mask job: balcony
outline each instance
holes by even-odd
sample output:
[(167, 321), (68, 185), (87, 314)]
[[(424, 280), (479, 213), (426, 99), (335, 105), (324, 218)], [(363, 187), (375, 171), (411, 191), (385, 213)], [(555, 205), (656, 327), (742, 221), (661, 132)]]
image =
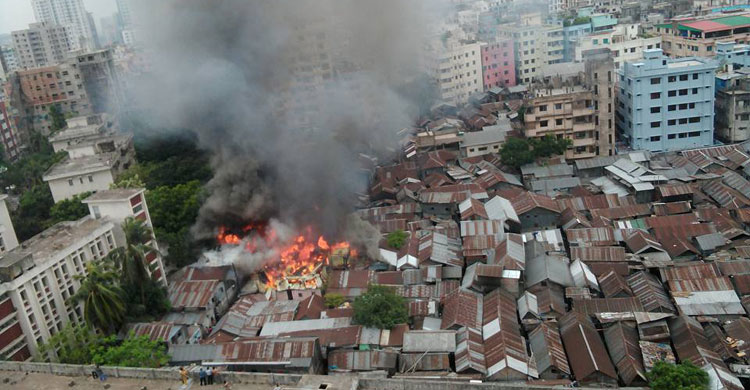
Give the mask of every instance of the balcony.
[(586, 123), (574, 123), (572, 128), (573, 132), (586, 131), (591, 131), (595, 130), (595, 124), (592, 122), (588, 122)]
[(582, 108), (574, 108), (573, 111), (573, 117), (592, 115), (596, 112), (595, 111), (592, 107), (584, 107)]
[(572, 144), (574, 147), (587, 146), (595, 145), (596, 141), (595, 138), (582, 138), (580, 139), (572, 139), (573, 143)]

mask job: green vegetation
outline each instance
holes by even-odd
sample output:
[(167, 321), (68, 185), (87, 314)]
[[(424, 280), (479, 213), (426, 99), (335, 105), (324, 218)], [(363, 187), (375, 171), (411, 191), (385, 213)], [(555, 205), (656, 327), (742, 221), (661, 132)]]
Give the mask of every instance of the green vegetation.
[(371, 327), (376, 327), (380, 329), (390, 329), (399, 324), (406, 323), (408, 319), (408, 313), (405, 299), (397, 294), (391, 289), (387, 287), (379, 285), (370, 285), (364, 294), (356, 298), (353, 304), (354, 312), (354, 321), (358, 324)]
[(202, 200), (203, 185), (211, 178), (212, 174), (206, 153), (196, 148), (195, 139), (173, 134), (167, 134), (156, 136), (141, 136), (137, 135), (135, 145), (139, 162), (118, 178), (113, 187), (124, 188), (143, 187), (147, 188), (146, 199), (154, 226), (154, 231), (159, 242), (166, 250), (165, 262), (173, 265), (182, 266), (193, 262), (199, 249), (190, 235), (189, 229), (195, 222)]
[(169, 361), (166, 345), (158, 341), (151, 341), (148, 336), (136, 336), (131, 332), (126, 339), (119, 343), (115, 336), (109, 336), (102, 339), (102, 342), (95, 344), (93, 350), (93, 363), (109, 366), (134, 367), (156, 368), (167, 365)]
[(566, 27), (584, 24), (590, 23), (591, 22), (591, 18), (587, 16), (582, 16), (584, 17), (578, 17), (565, 19), (562, 26)]
[(135, 337), (132, 333), (124, 340), (120, 341), (114, 336), (104, 336), (83, 325), (69, 325), (53, 335), (48, 342), (39, 346), (39, 351), (33, 360), (38, 361), (50, 361), (68, 364), (95, 364), (130, 367), (147, 367), (154, 368), (164, 366), (168, 363), (168, 357), (164, 343), (152, 341), (146, 336)]
[(340, 306), (346, 301), (344, 297), (340, 294), (334, 293), (330, 293), (325, 295), (325, 303), (328, 308), (336, 308)]
[(569, 139), (560, 138), (556, 138), (550, 135), (547, 135), (540, 139), (533, 139), (511, 138), (507, 139), (500, 152), (501, 161), (505, 165), (519, 169), (522, 165), (530, 163), (541, 157), (546, 157), (563, 154), (572, 143)]
[(651, 371), (647, 373), (651, 390), (705, 390), (708, 388), (709, 378), (707, 373), (689, 361), (682, 362), (681, 364), (672, 364), (661, 361), (656, 363)]
[(149, 321), (165, 313), (170, 309), (170, 305), (165, 288), (160, 283), (149, 276), (147, 254), (156, 253), (155, 249), (146, 244), (153, 238), (153, 232), (141, 221), (128, 217), (122, 225), (126, 240), (126, 246), (113, 250), (107, 257), (119, 272), (120, 276), (118, 282), (121, 288), (126, 306), (125, 321)]
[(84, 303), (84, 319), (88, 325), (108, 334), (116, 332), (123, 323), (126, 311), (126, 306), (123, 298), (124, 294), (118, 282), (118, 272), (113, 268), (111, 263), (106, 261), (92, 261), (86, 265), (86, 274), (74, 276), (81, 284), (80, 289), (69, 299), (72, 304)]
[(401, 230), (395, 230), (386, 236), (388, 246), (395, 249), (400, 249), (406, 242), (408, 235), (405, 231)]
[(61, 201), (53, 205), (50, 210), (50, 216), (49, 225), (51, 225), (63, 221), (68, 221), (77, 220), (89, 214), (88, 206), (81, 201), (87, 197), (92, 193), (88, 192), (80, 194), (76, 195), (72, 198)]
[(51, 128), (52, 132), (54, 132), (62, 129), (67, 126), (65, 115), (64, 116), (57, 105), (51, 105), (48, 110), (49, 114), (49, 118), (51, 122)]

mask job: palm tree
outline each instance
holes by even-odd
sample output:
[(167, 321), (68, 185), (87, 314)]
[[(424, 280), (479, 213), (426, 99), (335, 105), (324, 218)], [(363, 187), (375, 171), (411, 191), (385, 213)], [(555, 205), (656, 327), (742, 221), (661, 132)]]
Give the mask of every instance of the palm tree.
[(138, 286), (141, 298), (141, 304), (146, 304), (145, 300), (144, 281), (150, 278), (148, 271), (147, 273), (148, 266), (146, 257), (148, 253), (155, 252), (155, 249), (146, 244), (153, 238), (150, 228), (142, 221), (130, 217), (126, 219), (122, 226), (126, 240), (126, 246), (114, 250), (107, 256), (121, 272), (120, 280), (122, 285), (127, 284)]
[(86, 264), (86, 275), (77, 275), (76, 279), (81, 282), (81, 288), (69, 299), (75, 304), (83, 302), (84, 306), (84, 318), (87, 324), (104, 332), (110, 333), (116, 330), (123, 321), (126, 312), (123, 297), (123, 292), (118, 284), (118, 273), (110, 268), (105, 262), (94, 261)]

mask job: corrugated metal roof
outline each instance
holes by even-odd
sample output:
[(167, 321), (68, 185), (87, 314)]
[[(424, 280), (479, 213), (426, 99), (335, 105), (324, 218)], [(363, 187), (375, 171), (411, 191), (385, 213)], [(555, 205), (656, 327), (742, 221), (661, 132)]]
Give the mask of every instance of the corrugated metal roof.
[(178, 332), (182, 326), (170, 323), (158, 322), (151, 322), (147, 323), (131, 323), (126, 325), (125, 329), (125, 333), (133, 332), (137, 336), (148, 336), (151, 341), (161, 341), (172, 342), (171, 338)]
[(607, 353), (606, 349), (591, 320), (588, 316), (573, 312), (570, 312), (560, 319), (560, 331), (573, 373), (579, 381), (586, 381), (592, 374), (599, 373), (608, 377), (616, 381), (617, 377), (614, 367)]
[(584, 314), (593, 315), (597, 313), (610, 312), (632, 312), (645, 311), (639, 300), (635, 298), (627, 297), (623, 298), (603, 298), (581, 299), (573, 299), (572, 310), (573, 311)]
[(315, 329), (301, 330), (279, 333), (280, 337), (286, 336), (297, 337), (317, 337), (321, 346), (329, 348), (338, 348), (353, 347), (361, 344), (361, 336), (363, 328), (361, 325), (350, 326), (327, 329)]
[(445, 371), (450, 370), (450, 354), (446, 353), (429, 353), (425, 354), (419, 353), (405, 353), (400, 355), (399, 372), (405, 372), (410, 370), (418, 372), (423, 371)]
[(462, 202), (458, 205), (460, 216), (462, 220), (467, 220), (473, 218), (489, 219), (483, 203), (476, 199), (468, 198)]
[(603, 293), (607, 298), (614, 297), (632, 296), (632, 292), (624, 277), (612, 271), (611, 271), (605, 275), (599, 277), (599, 284)]
[(692, 197), (692, 195), (694, 192), (693, 188), (687, 184), (673, 184), (669, 185), (661, 185), (657, 186), (657, 190), (659, 195), (663, 198), (670, 197), (684, 196), (688, 195)]
[(486, 374), (486, 370), (484, 354), (484, 347), (481, 329), (462, 327), (457, 331), (455, 359), (456, 372), (461, 373), (478, 372), (476, 373)]
[(495, 236), (498, 238), (502, 237), (504, 230), (502, 221), (496, 220), (481, 220), (477, 221), (461, 221), (460, 223), (461, 237), (476, 236), (486, 236), (490, 235)]
[(342, 317), (340, 318), (330, 318), (292, 321), (266, 322), (261, 329), (260, 336), (276, 336), (282, 333), (286, 333), (304, 330), (325, 329), (350, 326), (351, 318), (347, 317)]
[(536, 295), (535, 295), (529, 291), (525, 291), (518, 299), (517, 304), (519, 316), (522, 320), (528, 318), (536, 318), (540, 316), (538, 301)]
[(455, 352), (456, 346), (456, 331), (452, 330), (428, 331), (418, 331), (412, 330), (404, 333), (403, 352), (442, 352), (451, 353)]
[(422, 190), (419, 195), (419, 202), (431, 204), (456, 204), (461, 202), (470, 197), (478, 199), (487, 199), (488, 197), (487, 193), (478, 184), (473, 183), (469, 184), (460, 184), (443, 186), (435, 188)]
[(571, 260), (575, 260), (579, 259), (587, 263), (594, 262), (622, 262), (626, 261), (625, 248), (618, 246), (593, 246), (589, 247), (570, 247)]
[(737, 379), (728, 370), (726, 366), (717, 353), (713, 350), (700, 325), (695, 319), (685, 316), (679, 316), (668, 321), (675, 350), (680, 361), (689, 361), (699, 367), (706, 369), (705, 366), (709, 366), (714, 369), (721, 370), (726, 377), (732, 382)]
[(579, 287), (588, 287), (598, 291), (600, 290), (596, 277), (591, 271), (587, 265), (580, 260), (574, 260), (570, 265), (570, 272), (576, 286)]
[(463, 289), (459, 289), (446, 296), (443, 300), (443, 308), (441, 329), (457, 329), (461, 327), (468, 327), (476, 329), (480, 329), (482, 324), (482, 318), (483, 298), (482, 294)]
[(369, 270), (334, 270), (329, 274), (328, 281), (328, 288), (338, 289), (341, 288), (367, 288), (370, 283), (373, 279), (374, 272)]
[(691, 264), (687, 264), (666, 268), (660, 268), (661, 279), (665, 281), (674, 280), (678, 280), (701, 279), (707, 277), (720, 277), (721, 275), (718, 266), (714, 263), (695, 263)]
[(504, 240), (500, 242), (494, 251), (494, 256), (489, 258), (489, 262), (495, 265), (499, 265), (506, 269), (513, 270), (525, 270), (525, 247), (522, 235), (513, 233), (507, 233)]
[(485, 203), (484, 206), (489, 219), (506, 221), (504, 220), (509, 220), (521, 223), (510, 201), (499, 196), (495, 196)]
[(636, 205), (621, 206), (621, 207), (602, 209), (597, 209), (591, 210), (592, 217), (597, 217), (601, 216), (613, 220), (645, 216), (651, 215), (651, 206), (648, 204), (634, 204)]
[(527, 260), (525, 277), (527, 286), (532, 286), (547, 280), (558, 284), (565, 287), (569, 287), (575, 285), (569, 270), (569, 261), (564, 257), (548, 255), (543, 253)]
[(699, 279), (675, 280), (669, 280), (668, 282), (670, 291), (674, 294), (676, 292), (710, 291), (720, 291), (733, 290), (733, 287), (730, 281), (727, 277), (706, 277)]
[(172, 308), (178, 310), (183, 308), (188, 309), (196, 309), (207, 308), (216, 291), (222, 282), (218, 280), (202, 280), (198, 281), (182, 281), (172, 284), (168, 290), (170, 303)]
[(731, 241), (726, 238), (722, 233), (711, 233), (703, 235), (697, 236), (695, 238), (699, 248), (703, 251), (712, 251), (725, 245), (729, 244)]
[(567, 312), (565, 303), (564, 290), (562, 287), (552, 284), (545, 286), (538, 285), (529, 288), (529, 290), (537, 296), (537, 302), (540, 314), (556, 313), (561, 315)]
[(516, 312), (516, 299), (502, 289), (496, 289), (484, 296), (483, 309), (483, 322), (482, 331), (485, 353), (485, 362), (487, 369), (486, 377), (491, 378), (495, 376), (501, 377), (506, 369), (512, 369), (524, 376), (530, 374), (528, 363), (529, 357), (526, 352), (526, 342), (521, 334)]
[(720, 269), (722, 275), (729, 276), (737, 275), (750, 274), (750, 260), (740, 259), (742, 260), (723, 261), (719, 261), (715, 262)]
[(740, 340), (745, 341), (740, 346), (738, 342), (737, 348), (747, 354), (750, 349), (750, 319), (743, 317), (742, 317), (728, 321), (724, 324), (724, 328), (728, 336), (735, 340)]
[(374, 350), (334, 350), (328, 353), (328, 365), (335, 370), (365, 371), (384, 370), (395, 370), (397, 366), (398, 353), (394, 351)]
[(686, 296), (673, 295), (676, 304), (682, 314), (693, 316), (704, 315), (745, 314), (745, 311), (737, 294), (733, 291), (695, 291)]
[(567, 356), (563, 348), (563, 344), (557, 326), (554, 322), (543, 322), (532, 331), (529, 335), (529, 341), (532, 353), (537, 365), (538, 372), (541, 373), (552, 367), (561, 372), (570, 375), (571, 371), (568, 363)]
[(526, 164), (521, 167), (521, 172), (523, 176), (532, 176), (537, 179), (553, 177), (572, 176), (574, 175), (574, 169), (571, 165), (565, 164), (542, 165), (544, 166), (533, 164)]
[(609, 227), (597, 227), (593, 228), (569, 229), (564, 232), (572, 246), (586, 247), (587, 246), (610, 246), (618, 244), (614, 236), (614, 230)]
[(652, 274), (642, 271), (640, 271), (628, 276), (627, 281), (634, 295), (640, 302), (646, 311), (653, 312), (658, 312), (675, 313), (676, 310), (672, 304), (670, 299), (660, 282)]
[(596, 209), (603, 209), (636, 204), (635, 198), (631, 196), (626, 196), (620, 197), (614, 194), (600, 194), (591, 196), (560, 199), (556, 200), (560, 209), (571, 208), (577, 211), (586, 211)]
[(647, 380), (642, 358), (642, 354), (640, 349), (638, 333), (634, 324), (626, 322), (617, 322), (605, 329), (604, 336), (609, 353), (609, 355), (616, 367), (619, 375), (625, 385), (630, 386), (637, 378), (644, 382)]
[(509, 201), (512, 202), (511, 203), (517, 215), (522, 215), (537, 208), (545, 209), (559, 214), (561, 211), (557, 203), (552, 199), (546, 196), (532, 193), (533, 192), (523, 192)]
[(647, 371), (651, 370), (656, 362), (663, 361), (674, 364), (676, 362), (670, 343), (660, 343), (640, 340), (639, 343), (640, 348), (642, 352), (644, 367)]

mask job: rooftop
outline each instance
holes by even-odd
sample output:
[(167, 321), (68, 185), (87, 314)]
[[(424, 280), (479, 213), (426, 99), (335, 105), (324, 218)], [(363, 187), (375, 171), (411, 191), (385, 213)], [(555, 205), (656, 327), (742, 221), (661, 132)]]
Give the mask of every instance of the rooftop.
[(111, 154), (98, 154), (96, 155), (86, 156), (73, 159), (66, 157), (61, 161), (51, 167), (43, 176), (43, 180), (47, 181), (102, 171), (110, 170), (116, 160)]

